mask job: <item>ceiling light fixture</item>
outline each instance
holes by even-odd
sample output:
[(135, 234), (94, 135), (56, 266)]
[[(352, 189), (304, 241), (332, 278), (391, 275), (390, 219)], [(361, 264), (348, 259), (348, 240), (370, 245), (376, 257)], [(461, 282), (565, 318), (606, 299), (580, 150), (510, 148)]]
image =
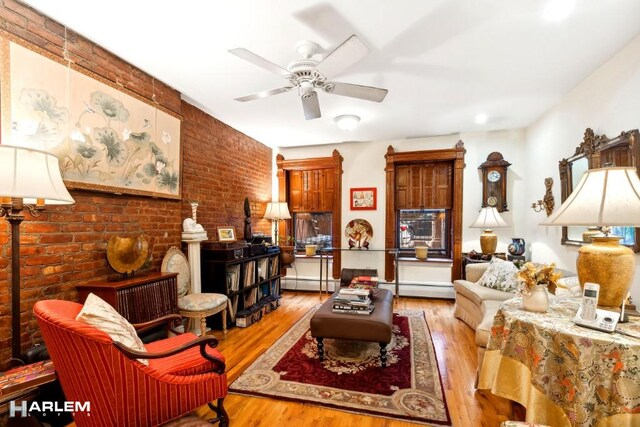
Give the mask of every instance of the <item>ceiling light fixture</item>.
[(487, 114), (481, 113), (480, 113), (475, 116), (475, 123), (480, 124), (486, 124), (488, 120), (488, 118)]
[(564, 20), (569, 17), (574, 10), (576, 5), (576, 0), (548, 0), (543, 10), (542, 15), (545, 21), (550, 22), (559, 22)]
[(356, 115), (341, 115), (334, 118), (334, 120), (338, 128), (344, 131), (350, 131), (354, 129), (358, 124), (360, 120), (360, 117)]

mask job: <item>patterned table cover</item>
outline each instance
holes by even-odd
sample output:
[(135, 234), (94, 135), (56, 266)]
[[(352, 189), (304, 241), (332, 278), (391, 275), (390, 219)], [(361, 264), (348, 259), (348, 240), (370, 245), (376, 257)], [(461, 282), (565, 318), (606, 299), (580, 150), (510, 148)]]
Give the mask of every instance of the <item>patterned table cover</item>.
[(640, 322), (636, 319), (624, 324), (618, 324), (616, 332), (610, 334), (578, 326), (572, 322), (580, 303), (580, 297), (551, 297), (548, 313), (536, 313), (523, 310), (521, 298), (514, 298), (503, 303), (495, 316), (480, 377), (479, 388), (499, 390), (497, 394), (518, 401), (527, 408), (527, 421), (542, 422), (553, 425), (590, 426), (640, 426)]

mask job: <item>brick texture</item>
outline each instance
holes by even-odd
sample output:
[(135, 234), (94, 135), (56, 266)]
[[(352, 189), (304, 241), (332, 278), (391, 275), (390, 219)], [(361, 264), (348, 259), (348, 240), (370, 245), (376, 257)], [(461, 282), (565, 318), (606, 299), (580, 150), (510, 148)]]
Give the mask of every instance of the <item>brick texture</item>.
[[(183, 116), (182, 129), (182, 201), (84, 191), (71, 191), (76, 205), (50, 207), (37, 219), (27, 214), (21, 228), (21, 340), (24, 349), (41, 340), (32, 310), (33, 304), (40, 299), (77, 300), (76, 286), (118, 276), (107, 264), (106, 245), (111, 236), (145, 233), (153, 246), (152, 257), (142, 270), (157, 272), (167, 248), (181, 245), (182, 220), (191, 214), (190, 201), (199, 201), (198, 220), (213, 238), (218, 226), (235, 225), (238, 237), (242, 239), (244, 222), (243, 203), (245, 196), (251, 200), (253, 231), (270, 232), (270, 223), (261, 219), (266, 203), (271, 197), (272, 150), (181, 100), (180, 93), (79, 35), (66, 30), (70, 58), (79, 65), (148, 99), (155, 99), (159, 104)], [(38, 12), (13, 0), (0, 0), (0, 30), (23, 39), (58, 56), (62, 56), (65, 33), (63, 26)], [(0, 370), (7, 369), (10, 354), (11, 332), (10, 285), (11, 245), (10, 225), (0, 218)]]

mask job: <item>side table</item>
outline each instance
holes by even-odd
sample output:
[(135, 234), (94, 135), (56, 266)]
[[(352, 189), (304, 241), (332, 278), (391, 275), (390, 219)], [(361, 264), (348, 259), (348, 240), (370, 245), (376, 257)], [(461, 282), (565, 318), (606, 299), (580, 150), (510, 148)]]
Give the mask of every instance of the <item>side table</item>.
[(618, 325), (614, 333), (606, 333), (578, 326), (573, 323), (573, 318), (580, 304), (580, 298), (559, 297), (551, 296), (549, 310), (545, 313), (525, 312), (521, 307), (521, 298), (516, 298), (503, 302), (493, 320), (491, 332), (479, 377), (478, 389), (487, 389), (496, 395), (516, 401), (526, 407), (526, 421), (562, 427), (614, 425), (618, 427), (640, 426), (640, 414), (636, 410), (640, 405), (640, 397), (637, 392), (640, 376), (637, 356), (640, 352), (640, 321), (634, 319), (628, 323)]

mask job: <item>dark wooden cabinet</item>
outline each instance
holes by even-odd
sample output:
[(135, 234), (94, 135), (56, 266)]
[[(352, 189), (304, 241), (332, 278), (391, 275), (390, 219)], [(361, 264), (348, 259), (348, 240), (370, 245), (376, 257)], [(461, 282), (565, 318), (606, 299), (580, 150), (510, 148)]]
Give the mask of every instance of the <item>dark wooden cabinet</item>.
[(93, 293), (111, 305), (124, 317), (131, 323), (142, 323), (159, 318), (165, 315), (178, 313), (177, 300), (177, 273), (165, 273), (155, 272), (142, 276), (119, 281), (106, 281), (77, 286), (80, 302), (84, 303), (89, 293)]
[(396, 209), (420, 209), (437, 208), (450, 209), (452, 205), (452, 191), (451, 193), (453, 164), (450, 162), (430, 162), (428, 163), (397, 165), (395, 169), (396, 199)]
[[(203, 293), (218, 293), (227, 295), (230, 301), (230, 305), (227, 311), (227, 325), (237, 325), (240, 317), (246, 322), (246, 316), (254, 316), (259, 316), (278, 306), (281, 286), (280, 263), (280, 252), (276, 252), (230, 260), (220, 259), (219, 252), (203, 246), (201, 250), (201, 285)], [(208, 322), (216, 322), (217, 317), (208, 318)]]

